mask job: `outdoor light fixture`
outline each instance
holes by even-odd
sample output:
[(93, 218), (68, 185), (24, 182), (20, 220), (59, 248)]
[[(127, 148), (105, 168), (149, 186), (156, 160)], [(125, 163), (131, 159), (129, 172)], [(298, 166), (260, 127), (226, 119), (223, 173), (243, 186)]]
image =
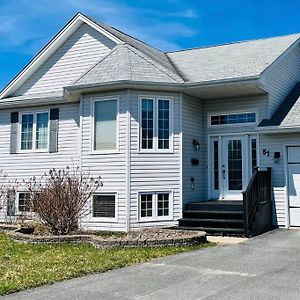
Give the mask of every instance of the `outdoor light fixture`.
[(200, 148), (200, 144), (198, 140), (194, 139), (193, 138), (193, 142), (194, 150), (199, 150)]
[(280, 152), (274, 152), (274, 163), (279, 163), (280, 157)]
[(191, 177), (191, 189), (194, 190), (195, 188), (195, 182), (194, 184), (195, 180), (194, 177)]

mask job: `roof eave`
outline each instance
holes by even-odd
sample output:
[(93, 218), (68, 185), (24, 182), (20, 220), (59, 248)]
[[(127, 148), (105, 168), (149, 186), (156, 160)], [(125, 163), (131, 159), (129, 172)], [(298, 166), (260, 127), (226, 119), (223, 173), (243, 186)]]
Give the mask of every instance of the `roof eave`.
[(271, 126), (257, 127), (257, 130), (261, 133), (267, 134), (290, 133), (296, 133), (300, 132), (300, 125), (296, 126), (284, 126), (286, 127), (280, 126)]

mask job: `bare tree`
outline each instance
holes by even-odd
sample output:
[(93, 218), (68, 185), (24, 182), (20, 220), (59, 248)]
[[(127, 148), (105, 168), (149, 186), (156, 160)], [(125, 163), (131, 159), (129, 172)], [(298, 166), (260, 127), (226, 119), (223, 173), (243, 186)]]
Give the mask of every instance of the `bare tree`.
[(71, 168), (67, 167), (63, 169), (58, 170), (54, 168), (50, 170), (39, 179), (38, 180), (35, 176), (26, 183), (29, 195), (31, 209), (40, 219), (44, 223), (50, 227), (53, 234), (60, 235), (68, 234), (78, 228), (79, 222), (80, 219), (90, 212), (90, 208), (89, 201), (92, 195), (102, 184), (101, 177), (94, 178), (90, 176), (89, 172), (83, 173), (78, 166)]

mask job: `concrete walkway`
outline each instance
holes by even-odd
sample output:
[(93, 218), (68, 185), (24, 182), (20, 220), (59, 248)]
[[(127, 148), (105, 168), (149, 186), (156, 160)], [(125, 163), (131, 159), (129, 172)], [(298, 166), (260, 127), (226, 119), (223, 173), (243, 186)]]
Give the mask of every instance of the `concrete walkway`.
[(187, 299), (265, 299), (300, 299), (300, 230), (289, 230), (279, 229), (239, 244), (219, 246), (203, 250), (178, 255), (127, 268), (112, 271), (102, 274), (88, 276), (7, 296), (2, 299), (28, 299), (32, 300), (39, 299), (82, 299), (86, 300), (99, 299)]

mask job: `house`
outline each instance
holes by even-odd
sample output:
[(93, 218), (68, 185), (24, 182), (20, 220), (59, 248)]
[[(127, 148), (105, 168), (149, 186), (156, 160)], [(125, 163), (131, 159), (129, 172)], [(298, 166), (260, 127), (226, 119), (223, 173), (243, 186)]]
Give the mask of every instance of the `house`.
[[(78, 13), (69, 22), (0, 93), (0, 165), (10, 178), (27, 179), (33, 175), (39, 176), (52, 167), (62, 168), (75, 162), (83, 169), (102, 177), (104, 186), (91, 198), (91, 213), (82, 220), (82, 226), (95, 230), (108, 230), (124, 231), (147, 226), (169, 226), (178, 224), (179, 218), (182, 226), (197, 226), (205, 229), (207, 220), (201, 213), (210, 206), (212, 214), (219, 202), (223, 217), (215, 216), (215, 222), (226, 222), (226, 216), (240, 214), (242, 219), (230, 217), (228, 222), (239, 223), (252, 222), (256, 219), (270, 218), (270, 210), (261, 218), (263, 204), (272, 202), (273, 224), (286, 227), (300, 226), (300, 99), (300, 34), (164, 53), (116, 29)], [(26, 191), (20, 189), (10, 207), (2, 210), (1, 219), (5, 219), (6, 215), (16, 215), (23, 210), (26, 200)]]

